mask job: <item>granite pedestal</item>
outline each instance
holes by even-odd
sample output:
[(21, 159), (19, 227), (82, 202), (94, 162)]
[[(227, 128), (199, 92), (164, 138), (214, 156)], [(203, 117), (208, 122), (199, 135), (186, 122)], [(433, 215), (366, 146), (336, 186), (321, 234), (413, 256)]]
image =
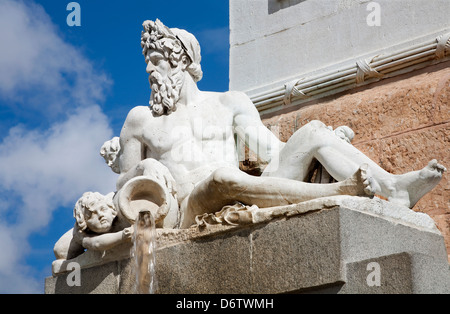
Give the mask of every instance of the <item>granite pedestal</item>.
[[(183, 235), (183, 231), (158, 243), (156, 266), (159, 293), (169, 294), (236, 293), (274, 294), (281, 293), (450, 293), (450, 273), (444, 239), (429, 216), (396, 206), (382, 200), (353, 197), (335, 197), (330, 201), (286, 206), (274, 220), (239, 227), (219, 226), (206, 231), (191, 229), (191, 235)], [(122, 260), (82, 269), (80, 286), (68, 287), (66, 274), (46, 278), (45, 293), (132, 293), (134, 278), (131, 259), (126, 258)]]

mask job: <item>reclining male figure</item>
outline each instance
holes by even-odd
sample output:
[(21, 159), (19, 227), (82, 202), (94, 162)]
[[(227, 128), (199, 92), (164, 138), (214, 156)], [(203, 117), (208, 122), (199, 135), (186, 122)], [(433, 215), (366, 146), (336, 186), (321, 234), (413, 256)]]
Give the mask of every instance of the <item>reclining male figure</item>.
[[(319, 121), (312, 121), (298, 130), (285, 144), (264, 126), (255, 107), (247, 95), (242, 92), (206, 92), (198, 90), (197, 83), (202, 77), (200, 47), (194, 36), (184, 30), (168, 28), (157, 20), (144, 22), (141, 41), (152, 91), (150, 106), (137, 106), (129, 112), (120, 135), (119, 169), (120, 175), (117, 184), (119, 190), (129, 179), (142, 174), (166, 178), (167, 183), (176, 187), (182, 215), (181, 227), (189, 227), (194, 221), (195, 215), (215, 212), (235, 201), (262, 207), (291, 204), (319, 197), (343, 194), (352, 195), (380, 195), (393, 202), (412, 208), (419, 199), (437, 185), (446, 169), (434, 160), (421, 170), (398, 175), (390, 174), (349, 143), (348, 139), (343, 136), (342, 127), (334, 131)], [(261, 159), (270, 162), (261, 177), (250, 176), (239, 169), (235, 136), (245, 142)], [(318, 160), (331, 176), (339, 182), (330, 184), (316, 184), (304, 182), (313, 160)], [(153, 160), (157, 160), (166, 167), (152, 167)]]

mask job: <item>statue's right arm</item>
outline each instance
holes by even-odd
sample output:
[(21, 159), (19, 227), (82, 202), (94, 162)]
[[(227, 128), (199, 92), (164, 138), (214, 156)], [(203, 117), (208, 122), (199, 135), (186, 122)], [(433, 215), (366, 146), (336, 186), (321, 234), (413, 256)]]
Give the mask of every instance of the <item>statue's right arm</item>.
[(126, 119), (120, 135), (120, 145), (121, 149), (118, 157), (119, 159), (120, 174), (116, 184), (116, 185), (118, 191), (125, 183), (136, 175), (133, 170), (142, 159), (143, 144), (140, 135), (142, 132), (142, 115), (139, 114), (139, 107), (138, 107), (131, 110)]
[(233, 109), (234, 115), (234, 125), (236, 133), (239, 137), (252, 151), (257, 153), (258, 157), (265, 161), (269, 162), (273, 156), (277, 156), (286, 143), (282, 142), (264, 125), (256, 108), (250, 99), (245, 93), (233, 91), (225, 94), (226, 96), (224, 102), (228, 104)]

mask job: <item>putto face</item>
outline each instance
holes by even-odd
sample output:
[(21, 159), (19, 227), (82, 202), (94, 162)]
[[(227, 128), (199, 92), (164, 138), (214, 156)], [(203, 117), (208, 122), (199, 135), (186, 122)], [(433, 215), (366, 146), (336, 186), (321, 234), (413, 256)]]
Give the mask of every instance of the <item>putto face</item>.
[(118, 174), (120, 174), (119, 160), (117, 157), (120, 150), (120, 139), (119, 137), (115, 137), (110, 140), (105, 142), (101, 148), (100, 150), (100, 154), (104, 159), (107, 164), (112, 170), (114, 172)]
[(108, 154), (107, 157), (107, 161), (106, 161), (108, 166), (112, 169), (112, 171), (118, 174), (120, 174), (120, 170), (118, 161), (117, 157), (117, 153), (113, 153), (115, 154)]
[(88, 229), (96, 233), (104, 233), (109, 232), (111, 228), (115, 217), (113, 210), (106, 204), (102, 202), (98, 202), (88, 209), (86, 209), (84, 214), (86, 222)]

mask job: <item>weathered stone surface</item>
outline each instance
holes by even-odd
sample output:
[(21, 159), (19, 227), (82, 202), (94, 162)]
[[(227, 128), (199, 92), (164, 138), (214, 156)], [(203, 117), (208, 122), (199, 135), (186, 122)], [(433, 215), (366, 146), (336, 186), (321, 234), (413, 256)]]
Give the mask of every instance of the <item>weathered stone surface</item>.
[(352, 128), (355, 132), (355, 143), (387, 137), (396, 134), (438, 124), (449, 121), (448, 101), (450, 94), (450, 64), (447, 63), (429, 68), (414, 76), (406, 75), (373, 84), (362, 90), (356, 90), (316, 102), (298, 110), (263, 119), (264, 123), (268, 126), (278, 126), (280, 130), (280, 139), (287, 140), (295, 130), (313, 120), (319, 120), (334, 127), (346, 125)]
[[(380, 165), (389, 172), (398, 174), (415, 169), (420, 169), (424, 167), (430, 159), (435, 158), (445, 165), (450, 165), (450, 123), (446, 123), (438, 126), (421, 129), (416, 131), (386, 138), (381, 140), (381, 146)], [(441, 181), (430, 194), (424, 196), (415, 207), (415, 210), (426, 212), (432, 215), (450, 213), (449, 202), (449, 197), (450, 183), (447, 172)]]
[(353, 145), (364, 153), (367, 156), (374, 161), (379, 165), (380, 165), (381, 161), (382, 151), (381, 140), (372, 140), (370, 141), (357, 143)]
[[(450, 236), (450, 214), (444, 214), (440, 215), (436, 215), (432, 217), (436, 222), (436, 224), (438, 228), (442, 234), (444, 238), (444, 239), (448, 239)], [(449, 241), (446, 241), (447, 252), (450, 252), (450, 250)]]
[[(381, 144), (380, 165), (390, 172), (399, 173), (421, 168), (426, 165), (427, 161), (436, 158), (445, 165), (450, 165), (450, 123), (423, 129), (391, 137), (381, 140)], [(428, 194), (423, 197), (415, 206), (414, 210), (427, 213), (434, 219), (445, 238), (450, 261), (450, 222), (448, 218), (450, 217), (450, 184), (449, 175), (447, 171), (440, 183)], [(441, 216), (440, 220), (436, 216)], [(447, 217), (447, 219), (442, 219), (442, 217)]]
[(381, 27), (367, 27), (369, 1), (320, 1), (268, 0), (264, 1), (250, 0), (231, 0), (230, 5), (230, 89), (249, 91), (256, 89), (269, 89), (277, 83), (282, 84), (289, 78), (299, 78), (306, 73), (328, 67), (352, 58), (363, 56), (372, 57), (382, 49), (384, 53), (391, 50), (394, 45), (399, 47), (394, 50), (404, 49), (406, 43), (440, 30), (444, 33), (448, 32), (450, 25), (448, 18), (449, 3), (444, 0), (423, 1), (419, 0), (407, 1), (408, 5), (401, 1), (379, 0), (375, 3), (380, 4), (382, 17)]
[[(323, 209), (270, 222), (225, 229), (199, 236), (160, 246), (157, 252), (156, 271), (158, 283), (158, 293), (379, 293), (450, 293), (450, 273), (443, 238), (425, 214), (412, 212), (405, 207), (395, 209), (395, 205), (379, 199), (355, 198), (340, 198), (338, 206), (328, 207), (324, 204)], [(48, 278), (46, 282), (46, 293), (133, 293), (134, 274), (132, 268), (133, 261), (129, 259), (83, 270), (81, 276), (81, 287), (67, 287), (66, 275)], [(380, 264), (381, 287), (367, 286), (367, 265), (372, 262)], [(312, 206), (316, 206), (318, 202), (311, 202)]]
[(68, 282), (72, 282), (74, 275), (70, 273), (57, 276), (58, 277), (47, 277), (45, 283), (45, 293), (48, 294), (118, 294), (118, 283), (119, 285), (118, 277), (119, 273), (118, 262), (110, 262), (110, 263), (100, 266), (90, 268), (82, 269), (80, 275), (80, 285), (69, 286)]
[(249, 229), (197, 240), (190, 243), (175, 245), (157, 251), (156, 268), (159, 286), (159, 293), (214, 293), (238, 293), (251, 293), (251, 252), (249, 234)]
[[(297, 129), (313, 120), (319, 120), (333, 127), (344, 125), (351, 127), (355, 131), (354, 145), (383, 168), (392, 173), (398, 174), (423, 168), (431, 159), (435, 158), (446, 167), (450, 169), (450, 62), (420, 70), (413, 74), (405, 75), (350, 92), (319, 101), (297, 110), (262, 119), (266, 125), (279, 128), (280, 139), (286, 141)], [(445, 238), (450, 260), (450, 227), (448, 216), (450, 212), (450, 177), (447, 171), (439, 185), (417, 203), (413, 210), (429, 213), (436, 221)]]
[(341, 265), (341, 260), (339, 228), (339, 212), (335, 211), (307, 214), (301, 219), (292, 219), (274, 222), (252, 232), (252, 284), (254, 293), (280, 293), (345, 281), (340, 271)]
[(347, 280), (347, 284), (338, 293), (377, 294), (410, 294), (414, 292), (413, 287), (412, 263), (410, 254), (405, 253), (400, 253), (367, 260), (365, 260), (346, 264)]
[(447, 67), (447, 71), (441, 71), (442, 75), (439, 80), (435, 87), (435, 91), (432, 104), (433, 106), (433, 122), (435, 123), (448, 122), (450, 119), (450, 112), (449, 108), (450, 98), (450, 71)]

